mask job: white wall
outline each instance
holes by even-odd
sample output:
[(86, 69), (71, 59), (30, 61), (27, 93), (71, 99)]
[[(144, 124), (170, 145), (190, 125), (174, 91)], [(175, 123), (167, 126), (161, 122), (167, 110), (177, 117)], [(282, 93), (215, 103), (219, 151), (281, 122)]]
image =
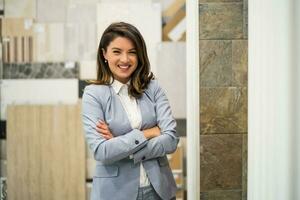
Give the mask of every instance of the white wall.
[[(295, 163), (299, 162), (299, 156), (296, 145), (299, 145), (299, 137), (296, 137), (295, 123), (300, 120), (295, 118), (296, 111), (294, 105), (296, 98), (296, 85), (295, 78), (300, 78), (299, 74), (296, 75), (295, 61), (297, 57), (295, 53), (295, 40), (294, 20), (300, 20), (294, 18), (293, 11), (296, 0), (250, 0), (249, 5), (249, 76), (248, 98), (249, 102), (248, 109), (248, 128), (248, 200), (295, 200), (300, 198), (299, 193), (296, 195), (296, 189), (299, 189), (299, 185), (295, 185), (295, 183), (299, 184), (299, 170), (295, 168)], [(297, 12), (300, 12), (299, 7)]]

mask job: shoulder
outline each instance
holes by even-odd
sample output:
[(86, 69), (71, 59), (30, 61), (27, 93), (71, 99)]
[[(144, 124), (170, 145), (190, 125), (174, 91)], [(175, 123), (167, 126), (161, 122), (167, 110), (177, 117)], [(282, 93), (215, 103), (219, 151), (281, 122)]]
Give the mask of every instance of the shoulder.
[(149, 82), (149, 83), (146, 91), (155, 92), (156, 90), (160, 89), (160, 87), (159, 83), (157, 79), (154, 79)]
[(106, 99), (104, 98), (110, 96), (110, 86), (106, 85), (100, 85), (92, 84), (90, 85), (89, 85), (84, 88), (83, 99), (88, 96), (98, 99)]
[(158, 95), (157, 94), (161, 93), (163, 91), (157, 79), (152, 79), (154, 80), (151, 80), (145, 92), (146, 94), (146, 95), (154, 97)]

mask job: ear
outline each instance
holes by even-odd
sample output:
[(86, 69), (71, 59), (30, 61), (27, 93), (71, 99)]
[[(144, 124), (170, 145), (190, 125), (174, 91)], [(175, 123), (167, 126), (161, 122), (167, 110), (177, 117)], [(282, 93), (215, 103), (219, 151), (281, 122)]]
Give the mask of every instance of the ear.
[(102, 50), (103, 57), (107, 60), (106, 52), (104, 48), (100, 49)]

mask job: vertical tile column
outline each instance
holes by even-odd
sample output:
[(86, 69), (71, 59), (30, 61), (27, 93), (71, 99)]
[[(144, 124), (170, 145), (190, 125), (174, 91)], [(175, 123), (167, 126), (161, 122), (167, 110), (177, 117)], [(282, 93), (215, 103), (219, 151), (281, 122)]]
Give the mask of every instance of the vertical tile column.
[(247, 44), (247, 2), (240, 0), (200, 0), (199, 9), (200, 51), (200, 129), (201, 133), (200, 140), (200, 178), (201, 200), (220, 200), (226, 199), (235, 200), (246, 199), (247, 183), (246, 179), (247, 151), (247, 64), (248, 45)]

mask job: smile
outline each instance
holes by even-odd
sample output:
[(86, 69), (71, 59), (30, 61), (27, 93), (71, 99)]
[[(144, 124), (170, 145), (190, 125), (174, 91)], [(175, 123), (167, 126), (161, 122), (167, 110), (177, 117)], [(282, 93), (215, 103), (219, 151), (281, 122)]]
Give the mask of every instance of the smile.
[(122, 69), (127, 69), (132, 65), (116, 65)]

